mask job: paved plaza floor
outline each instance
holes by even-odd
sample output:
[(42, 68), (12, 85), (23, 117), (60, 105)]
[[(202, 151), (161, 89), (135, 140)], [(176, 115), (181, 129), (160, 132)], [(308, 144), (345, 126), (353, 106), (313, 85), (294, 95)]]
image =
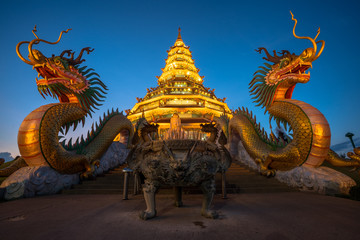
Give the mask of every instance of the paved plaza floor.
[(139, 220), (138, 213), (146, 208), (142, 195), (130, 196), (130, 200), (122, 200), (122, 195), (56, 195), (25, 199), (0, 203), (0, 239), (47, 239), (84, 239), (88, 240), (97, 239), (173, 239), (263, 239), (269, 240), (302, 239), (337, 239), (356, 240), (360, 239), (360, 202), (339, 198), (308, 193), (294, 192), (280, 193), (229, 194), (227, 199), (222, 199), (220, 195), (216, 195), (213, 202), (213, 208), (220, 213), (220, 218), (214, 220), (201, 217), (200, 212), (202, 195), (183, 195), (183, 201), (185, 206), (181, 208), (174, 207), (172, 195), (158, 195), (156, 199), (158, 217), (147, 221)]

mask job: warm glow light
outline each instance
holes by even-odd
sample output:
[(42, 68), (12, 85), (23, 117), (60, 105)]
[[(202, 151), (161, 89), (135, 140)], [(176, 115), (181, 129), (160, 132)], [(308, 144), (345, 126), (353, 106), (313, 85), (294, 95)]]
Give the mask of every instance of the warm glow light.
[[(144, 114), (147, 118), (150, 116), (167, 117), (175, 112), (181, 113), (206, 115), (220, 116), (226, 108), (226, 112), (230, 113), (230, 111), (225, 103), (218, 101), (215, 96), (200, 90), (203, 89), (202, 83), (204, 79), (198, 74), (199, 70), (194, 64), (189, 47), (185, 46), (182, 40), (177, 40), (174, 45), (168, 52), (168, 58), (164, 61), (166, 62), (165, 66), (162, 70), (161, 76), (157, 77), (159, 86), (154, 90), (150, 91), (140, 102), (135, 105), (128, 116), (130, 121), (134, 122)], [(154, 121), (154, 118), (149, 118), (150, 121)], [(164, 127), (164, 124), (160, 126)]]

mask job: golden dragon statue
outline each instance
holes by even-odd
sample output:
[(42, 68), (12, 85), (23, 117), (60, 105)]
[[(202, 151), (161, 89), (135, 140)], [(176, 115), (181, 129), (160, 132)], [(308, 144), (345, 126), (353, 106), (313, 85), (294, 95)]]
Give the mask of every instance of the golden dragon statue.
[(325, 159), (335, 166), (349, 166), (360, 167), (360, 148), (354, 149), (354, 153), (348, 153), (349, 159), (343, 159), (330, 149), (331, 134), (329, 125), (326, 119), (321, 112), (311, 105), (304, 102), (292, 99), (292, 93), (297, 83), (307, 83), (310, 79), (310, 73), (305, 72), (312, 66), (312, 62), (316, 60), (322, 53), (326, 42), (323, 40), (315, 41), (320, 32), (320, 27), (315, 38), (297, 36), (295, 32), (297, 21), (291, 12), (293, 22), (294, 20), (293, 34), (295, 38), (308, 40), (312, 43), (312, 47), (305, 49), (299, 56), (286, 50), (279, 52), (273, 51), (273, 56), (268, 52), (266, 48), (258, 48), (256, 51), (260, 53), (265, 52), (266, 56), (262, 58), (268, 61), (256, 71), (252, 80), (249, 85), (250, 92), (257, 106), (263, 107), (270, 116), (270, 129), (271, 127), (271, 120), (274, 119), (279, 127), (281, 123), (292, 132), (292, 138), (290, 142), (281, 141), (271, 132), (269, 136), (256, 121), (251, 112), (243, 108), (236, 111), (229, 125), (229, 131), (241, 140), (246, 150), (260, 167), (260, 172), (265, 175), (270, 176), (274, 176), (277, 169), (283, 171), (292, 169), (303, 164), (308, 166), (319, 167)]
[[(73, 143), (71, 138), (66, 145), (65, 140), (61, 143), (59, 133), (66, 134), (72, 126), (75, 130), (80, 123), (85, 124), (85, 117), (91, 114), (104, 100), (107, 88), (93, 69), (81, 65), (85, 60), (81, 58), (84, 52), (88, 54), (94, 50), (87, 47), (82, 49), (76, 59), (72, 50), (65, 50), (58, 56), (46, 57), (38, 50), (32, 48), (39, 43), (55, 44), (60, 43), (63, 33), (67, 33), (70, 29), (61, 32), (57, 41), (51, 42), (41, 39), (36, 34), (36, 25), (33, 32), (36, 38), (31, 41), (21, 41), (16, 48), (17, 53), (21, 60), (30, 65), (38, 72), (38, 76), (43, 79), (36, 79), (38, 91), (43, 97), (48, 96), (57, 99), (61, 102), (44, 105), (31, 112), (23, 121), (18, 132), (18, 145), (21, 156), (11, 165), (7, 168), (0, 170), (0, 176), (8, 176), (21, 167), (28, 166), (48, 165), (59, 172), (65, 174), (81, 173), (81, 177), (86, 177), (94, 171), (94, 165), (99, 163), (99, 159), (103, 155), (119, 132), (126, 129), (132, 136), (133, 128), (129, 120), (117, 110), (108, 111), (89, 132), (86, 139), (82, 136)], [(24, 58), (20, 52), (20, 46), (24, 44), (28, 44), (28, 59)]]

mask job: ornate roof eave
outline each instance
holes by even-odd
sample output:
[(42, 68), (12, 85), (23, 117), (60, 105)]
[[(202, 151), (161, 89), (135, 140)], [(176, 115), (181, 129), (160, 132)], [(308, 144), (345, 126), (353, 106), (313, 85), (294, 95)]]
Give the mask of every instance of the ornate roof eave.
[[(195, 60), (191, 59), (191, 57), (184, 54), (178, 54), (182, 56), (182, 55), (186, 56), (192, 60), (190, 61), (189, 62), (187, 58), (177, 59), (175, 60), (181, 62), (186, 62), (190, 64), (194, 64), (195, 62)], [(166, 58), (165, 61), (166, 64), (167, 62), (169, 59), (170, 58)], [(172, 57), (175, 55), (170, 56)]]
[[(170, 46), (170, 50), (167, 50), (168, 54), (172, 49), (177, 48), (183, 48), (188, 49), (191, 47), (189, 46), (185, 46), (187, 45), (182, 46), (178, 46), (174, 45), (175, 46)], [(190, 54), (191, 53), (193, 52), (189, 50)]]
[[(126, 116), (130, 119), (132, 119), (144, 116), (145, 113), (148, 117), (149, 115), (149, 113), (158, 112), (156, 113), (163, 112), (176, 111), (180, 113), (183, 112), (194, 112), (213, 113), (217, 113), (218, 115), (222, 115), (224, 112), (224, 110), (220, 110), (209, 107), (194, 107), (181, 110), (182, 107), (176, 106), (169, 106), (169, 107), (158, 109), (159, 108), (154, 108), (139, 112), (130, 114)], [(225, 114), (229, 116), (233, 113), (232, 112), (230, 109), (225, 109)]]
[(165, 84), (162, 82), (178, 81), (184, 81), (186, 80), (192, 82), (196, 84), (201, 84), (202, 86), (204, 79), (203, 81), (204, 77), (205, 76), (201, 76), (199, 77), (203, 80), (199, 81), (196, 81), (189, 79), (189, 77), (185, 75), (185, 77), (181, 77), (173, 76), (173, 78), (168, 80), (160, 80), (160, 77), (162, 76), (156, 76), (158, 80), (157, 83), (159, 85)]
[[(158, 85), (156, 88), (150, 88), (144, 98), (137, 98), (138, 102), (134, 106), (129, 112), (129, 119), (136, 120), (137, 116), (141, 117), (144, 113), (148, 116), (159, 111), (160, 113), (171, 109), (183, 111), (190, 111), (201, 110), (201, 112), (206, 111), (212, 114), (219, 115), (223, 113), (231, 114), (231, 111), (225, 102), (225, 98), (221, 99), (216, 97), (214, 90), (211, 90), (203, 85), (204, 77), (198, 74), (200, 69), (195, 67), (195, 62), (192, 57), (189, 47), (184, 44), (179, 30), (178, 37), (174, 45), (170, 47), (170, 50), (167, 50), (168, 56), (165, 60), (166, 64), (162, 71), (161, 76), (156, 76)], [(184, 90), (182, 86), (176, 86), (176, 83), (181, 83), (184, 82), (192, 83), (185, 88), (191, 88), (188, 90)], [(189, 100), (189, 104), (183, 102), (178, 105), (174, 105), (175, 102), (167, 102), (176, 99), (176, 98), (182, 101)], [(202, 102), (206, 101), (211, 104), (192, 104), (191, 101)], [(178, 88), (179, 92), (183, 92), (185, 94), (178, 94)], [(160, 100), (164, 100), (164, 104), (159, 102)], [(170, 67), (169, 64), (175, 64)]]
[(226, 109), (228, 109), (228, 107), (226, 103), (210, 97), (205, 96), (197, 94), (166, 94), (158, 96), (157, 97), (144, 100), (135, 104), (131, 111), (132, 112), (136, 111), (138, 108), (142, 106), (150, 103), (156, 101), (163, 99), (176, 98), (190, 98), (188, 99), (194, 98), (208, 101), (209, 102), (219, 105), (220, 105)]

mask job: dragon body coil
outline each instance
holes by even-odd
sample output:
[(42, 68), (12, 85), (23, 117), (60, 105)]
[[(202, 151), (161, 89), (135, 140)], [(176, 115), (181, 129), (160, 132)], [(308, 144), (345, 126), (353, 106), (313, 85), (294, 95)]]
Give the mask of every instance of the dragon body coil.
[[(230, 133), (238, 135), (249, 155), (259, 164), (262, 174), (270, 176), (275, 174), (275, 170), (289, 170), (293, 168), (304, 164), (313, 167), (319, 167), (325, 159), (337, 166), (360, 166), (359, 149), (354, 149), (354, 153), (347, 153), (351, 160), (342, 159), (334, 152), (330, 148), (331, 134), (330, 127), (326, 119), (321, 112), (309, 104), (304, 102), (292, 99), (292, 94), (297, 83), (307, 83), (310, 79), (310, 73), (305, 72), (312, 66), (312, 62), (316, 60), (321, 54), (326, 43), (322, 40), (316, 41), (319, 31), (315, 39), (308, 37), (300, 37), (295, 34), (297, 20), (292, 17), (295, 22), (293, 30), (293, 35), (299, 39), (308, 39), (314, 47), (305, 49), (299, 56), (286, 50), (279, 51), (278, 54), (275, 50), (273, 56), (268, 52), (266, 48), (258, 48), (256, 51), (260, 53), (265, 52), (266, 56), (262, 58), (267, 62), (256, 71), (252, 80), (249, 85), (251, 95), (253, 95), (254, 102), (259, 106), (263, 107), (270, 115), (270, 123), (273, 118), (279, 127), (281, 123), (292, 132), (292, 136), (285, 140), (277, 137), (271, 132), (269, 136), (260, 126), (256, 121), (256, 119), (246, 108), (238, 109), (231, 120), (229, 126)], [(322, 45), (318, 48), (319, 43)]]
[[(83, 52), (91, 53), (94, 49), (83, 48), (75, 60), (73, 51), (67, 50), (63, 51), (59, 56), (45, 57), (39, 50), (33, 49), (33, 45), (41, 43), (56, 44), (60, 41), (63, 33), (67, 33), (69, 29), (61, 32), (59, 38), (56, 42), (49, 42), (38, 38), (35, 27), (33, 31), (36, 38), (30, 42), (26, 41), (20, 42), (17, 46), (17, 52), (20, 59), (34, 68), (43, 79), (36, 79), (38, 91), (43, 97), (48, 96), (59, 99), (60, 103), (49, 104), (41, 106), (30, 113), (21, 124), (18, 134), (18, 144), (21, 157), (7, 168), (0, 170), (0, 176), (8, 176), (13, 172), (24, 166), (31, 166), (48, 165), (59, 172), (65, 174), (81, 173), (85, 178), (94, 171), (94, 165), (99, 164), (99, 159), (103, 155), (119, 132), (127, 130), (131, 136), (133, 129), (131, 123), (123, 114), (113, 110), (102, 117), (99, 123), (89, 131), (86, 138), (82, 137), (77, 139), (73, 144), (71, 138), (66, 145), (61, 139), (72, 126), (75, 130), (80, 123), (84, 126), (86, 117), (92, 113), (104, 98), (107, 88), (93, 69), (80, 64), (86, 60), (82, 59)], [(28, 44), (29, 56), (26, 60), (20, 53), (20, 46), (24, 43)], [(65, 57), (67, 54), (70, 58)]]

